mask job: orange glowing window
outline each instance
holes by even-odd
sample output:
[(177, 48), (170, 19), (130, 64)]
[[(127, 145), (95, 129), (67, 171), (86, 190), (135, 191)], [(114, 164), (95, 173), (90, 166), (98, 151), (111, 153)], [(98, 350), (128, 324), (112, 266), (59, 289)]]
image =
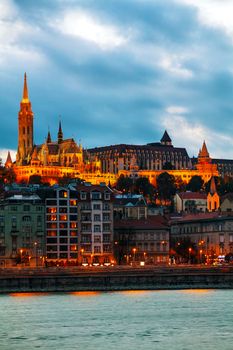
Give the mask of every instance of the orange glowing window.
[(77, 200), (72, 199), (71, 201), (70, 199), (70, 205), (73, 206), (77, 205)]
[(77, 234), (77, 231), (70, 231), (70, 236), (74, 236), (73, 237), (75, 236), (76, 238)]
[(77, 223), (75, 222), (71, 222), (70, 224), (70, 228), (76, 228), (77, 227)]
[(60, 221), (67, 221), (67, 215), (60, 215), (59, 217)]
[(57, 232), (55, 231), (48, 231), (47, 233), (47, 237), (48, 236), (54, 237), (57, 236)]
[(71, 251), (77, 251), (77, 245), (71, 245), (70, 248)]

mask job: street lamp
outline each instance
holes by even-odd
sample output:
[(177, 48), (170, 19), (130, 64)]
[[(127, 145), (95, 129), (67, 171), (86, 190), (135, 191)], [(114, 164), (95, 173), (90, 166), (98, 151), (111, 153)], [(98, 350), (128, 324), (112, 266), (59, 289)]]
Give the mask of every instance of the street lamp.
[(22, 265), (22, 257), (23, 249), (20, 249), (20, 262)]
[(136, 250), (136, 248), (131, 249), (133, 250), (133, 252), (134, 256), (133, 254), (134, 259), (133, 259), (135, 263)]
[(203, 251), (204, 250), (200, 249), (200, 263), (202, 263), (202, 255)]
[(36, 268), (38, 264), (37, 263), (37, 242), (34, 242), (35, 252), (35, 258), (36, 260), (35, 263)]
[(189, 265), (191, 263), (190, 256), (191, 256), (192, 248), (190, 248), (188, 249), (189, 255)]
[(83, 255), (84, 251), (83, 247), (80, 251), (81, 255), (81, 266), (83, 262)]

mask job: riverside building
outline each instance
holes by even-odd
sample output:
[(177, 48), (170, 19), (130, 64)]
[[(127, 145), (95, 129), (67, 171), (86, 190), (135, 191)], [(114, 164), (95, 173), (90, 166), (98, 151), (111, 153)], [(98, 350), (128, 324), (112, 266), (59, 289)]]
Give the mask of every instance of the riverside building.
[(44, 213), (44, 206), (42, 200), (38, 195), (34, 194), (30, 195), (16, 194), (7, 198), (0, 203), (0, 266), (6, 267), (16, 265), (17, 262), (29, 266), (38, 266), (43, 265), (43, 257), (45, 256)]

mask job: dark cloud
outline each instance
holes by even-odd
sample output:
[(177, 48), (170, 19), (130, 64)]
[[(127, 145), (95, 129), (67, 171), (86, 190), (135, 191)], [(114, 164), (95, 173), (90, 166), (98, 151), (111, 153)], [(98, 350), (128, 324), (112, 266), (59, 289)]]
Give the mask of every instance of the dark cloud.
[[(48, 1), (14, 0), (18, 12), (12, 22), (12, 31), (18, 22), (17, 30), (9, 38), (9, 54), (4, 53), (5, 47), (0, 45), (0, 49), (6, 59), (0, 60), (0, 76), (1, 94), (0, 99), (1, 131), (0, 148), (17, 148), (17, 116), (22, 90), (24, 71), (27, 71), (30, 96), (35, 117), (35, 143), (43, 142), (49, 127), (53, 138), (57, 135), (59, 115), (61, 116), (65, 136), (81, 139), (84, 146), (89, 147), (118, 143), (144, 143), (160, 140), (162, 131), (161, 120), (168, 106), (184, 106), (188, 111), (185, 117), (189, 123), (198, 123), (208, 130), (230, 135), (233, 109), (232, 104), (233, 81), (232, 76), (232, 43), (223, 31), (206, 27), (198, 21), (197, 12), (194, 7), (184, 6), (172, 1), (112, 0), (72, 0)], [(104, 25), (113, 26), (127, 40), (124, 44), (110, 48), (103, 48), (90, 41), (64, 33), (61, 29), (64, 11), (81, 9)], [(187, 146), (182, 144), (182, 139), (178, 146)]]

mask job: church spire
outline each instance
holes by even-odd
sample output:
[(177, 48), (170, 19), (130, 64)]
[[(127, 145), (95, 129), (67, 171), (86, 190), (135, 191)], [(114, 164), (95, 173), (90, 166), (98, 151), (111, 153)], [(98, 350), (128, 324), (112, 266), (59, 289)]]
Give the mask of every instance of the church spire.
[(49, 129), (48, 132), (46, 143), (47, 141), (47, 143), (51, 143), (51, 135)]
[(210, 194), (213, 195), (217, 192), (216, 188), (216, 184), (215, 181), (214, 176), (212, 176), (210, 186)]
[(23, 93), (23, 97), (22, 102), (29, 102), (28, 90), (27, 85), (27, 76), (25, 71), (24, 78), (24, 84)]
[(58, 144), (60, 144), (63, 140), (63, 134), (61, 125), (61, 121), (59, 121), (59, 125), (58, 136)]

